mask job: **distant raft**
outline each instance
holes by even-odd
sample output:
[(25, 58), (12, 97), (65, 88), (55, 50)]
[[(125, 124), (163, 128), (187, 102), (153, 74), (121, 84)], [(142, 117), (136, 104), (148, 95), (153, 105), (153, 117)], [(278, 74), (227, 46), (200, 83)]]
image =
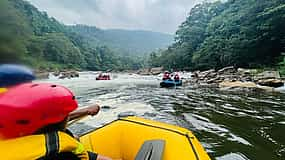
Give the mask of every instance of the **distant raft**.
[(111, 80), (110, 75), (102, 75), (100, 74), (97, 78), (96, 76), (96, 80)]
[(160, 84), (161, 87), (170, 87), (181, 86), (182, 84), (182, 80), (178, 80), (166, 79), (168, 80), (163, 80)]
[(196, 137), (187, 129), (176, 126), (137, 117), (126, 117), (114, 121), (100, 128), (81, 136), (80, 139), (86, 149), (100, 154), (108, 156), (114, 159), (133, 160), (143, 160), (147, 159), (154, 160), (210, 160), (208, 155)]

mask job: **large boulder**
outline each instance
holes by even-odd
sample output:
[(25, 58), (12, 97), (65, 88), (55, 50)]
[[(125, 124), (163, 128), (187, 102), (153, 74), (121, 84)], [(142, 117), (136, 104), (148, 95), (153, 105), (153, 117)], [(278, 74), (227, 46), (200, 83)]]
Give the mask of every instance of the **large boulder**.
[(248, 75), (244, 75), (240, 77), (240, 81), (246, 82), (253, 81), (252, 77), (250, 75), (246, 76)]
[(142, 69), (138, 70), (137, 74), (142, 75), (151, 75), (150, 69), (146, 68), (148, 69)]
[(60, 75), (60, 71), (56, 70), (58, 71), (53, 72), (52, 74), (57, 77), (58, 76)]
[(251, 75), (251, 70), (250, 69), (238, 68), (237, 73), (240, 75)]
[(60, 75), (59, 79), (72, 78), (79, 77), (79, 73), (76, 71), (63, 71), (65, 72), (61, 72), (61, 77)]
[(152, 75), (157, 75), (163, 72), (163, 67), (157, 67), (155, 68), (151, 68), (150, 71)]
[(219, 77), (214, 77), (216, 78), (213, 78), (206, 80), (206, 83), (210, 84), (215, 83), (220, 83), (224, 80)]
[(232, 74), (237, 72), (237, 70), (233, 67), (235, 66), (231, 66), (223, 68), (219, 70), (218, 69), (218, 74)]
[(79, 72), (75, 71), (70, 71), (70, 73), (72, 76), (73, 77), (79, 77)]
[(237, 87), (248, 88), (255, 88), (258, 86), (253, 82), (243, 82), (239, 81), (233, 82), (228, 81), (224, 81), (220, 83), (219, 86), (221, 88), (233, 88)]
[(254, 79), (257, 81), (259, 80), (266, 79), (280, 79), (281, 77), (280, 78), (280, 73), (277, 71), (264, 71), (264, 72), (257, 74)]
[(258, 72), (258, 70), (256, 69), (252, 69), (238, 68), (237, 71), (238, 74), (243, 75), (251, 75), (259, 73)]
[(210, 70), (209, 70), (201, 72), (197, 72), (199, 78), (203, 79), (209, 77), (210, 74), (211, 78), (212, 78), (213, 74), (215, 74), (215, 70), (213, 69), (212, 69)]
[(199, 78), (200, 71), (194, 71), (191, 75), (192, 78), (197, 78), (195, 79)]
[(36, 78), (39, 79), (48, 79), (49, 77), (49, 72), (45, 71), (36, 71), (35, 74)]
[(259, 81), (258, 79), (257, 84), (264, 86), (274, 87), (275, 88), (284, 86), (284, 82), (282, 80), (276, 79), (262, 79), (260, 80)]
[(238, 90), (243, 91), (243, 90), (256, 91), (262, 91), (273, 92), (274, 90), (274, 88), (273, 87), (261, 86), (258, 85), (253, 82), (243, 82), (239, 81), (233, 82), (225, 81), (221, 83), (220, 82), (219, 87), (223, 90), (234, 91)]

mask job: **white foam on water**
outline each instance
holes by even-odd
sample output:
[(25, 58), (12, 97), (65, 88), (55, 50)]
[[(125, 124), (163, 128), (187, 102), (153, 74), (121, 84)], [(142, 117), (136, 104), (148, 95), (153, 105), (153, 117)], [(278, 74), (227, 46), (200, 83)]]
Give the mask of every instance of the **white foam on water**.
[(216, 157), (216, 160), (249, 160), (247, 157), (240, 153), (231, 153), (224, 155), (220, 157)]
[(277, 123), (280, 124), (285, 125), (285, 121), (282, 121), (280, 122)]
[(240, 109), (233, 107), (231, 106), (233, 105), (228, 104), (225, 104), (221, 105), (221, 107), (228, 110), (239, 111)]

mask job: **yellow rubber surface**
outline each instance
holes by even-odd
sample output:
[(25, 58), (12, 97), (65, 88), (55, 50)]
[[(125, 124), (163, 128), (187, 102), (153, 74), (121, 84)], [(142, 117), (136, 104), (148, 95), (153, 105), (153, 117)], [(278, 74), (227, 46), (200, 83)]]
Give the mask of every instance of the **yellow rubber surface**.
[(137, 153), (143, 143), (147, 140), (162, 139), (166, 141), (163, 157), (163, 160), (210, 160), (208, 155), (196, 137), (192, 133), (192, 132), (184, 128), (159, 122), (148, 120), (142, 118), (136, 117), (127, 117), (115, 121), (80, 137), (80, 140), (83, 144), (87, 150), (91, 151), (107, 156), (117, 159), (130, 160), (134, 160)]
[(3, 93), (9, 91), (5, 88), (0, 88), (0, 93)]

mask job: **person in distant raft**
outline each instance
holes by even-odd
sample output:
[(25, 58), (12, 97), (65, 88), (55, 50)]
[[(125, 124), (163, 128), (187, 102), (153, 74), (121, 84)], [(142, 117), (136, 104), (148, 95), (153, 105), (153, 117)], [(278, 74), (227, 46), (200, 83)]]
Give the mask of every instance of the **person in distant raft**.
[(179, 74), (177, 72), (174, 77), (175, 82), (176, 81), (179, 81), (180, 79)]
[(172, 78), (170, 78), (170, 73), (167, 71), (165, 71), (163, 76), (163, 80), (167, 80)]
[[(111, 160), (111, 158), (105, 157), (85, 150), (82, 144), (66, 131), (66, 126), (70, 116), (69, 114), (75, 110), (78, 106), (77, 102), (72, 92), (68, 89), (62, 86), (43, 83), (24, 83), (12, 87), (6, 92), (0, 94), (0, 154), (2, 159), (15, 160), (64, 160)], [(92, 114), (97, 114), (99, 110), (97, 112)]]

